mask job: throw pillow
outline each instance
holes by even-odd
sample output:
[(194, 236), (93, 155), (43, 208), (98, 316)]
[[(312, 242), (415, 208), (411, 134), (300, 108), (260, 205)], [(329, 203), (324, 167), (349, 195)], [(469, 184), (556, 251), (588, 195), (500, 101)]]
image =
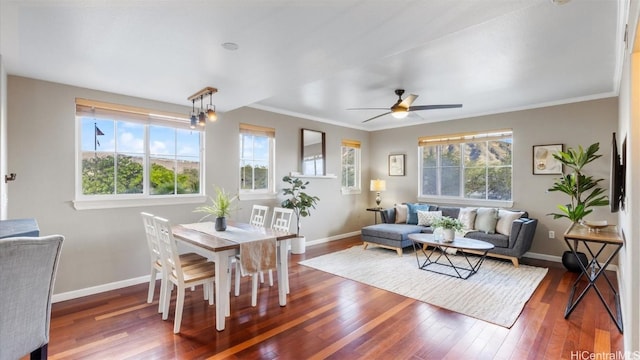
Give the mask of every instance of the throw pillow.
[(396, 204), (395, 207), (395, 223), (406, 223), (407, 221), (407, 213), (408, 209), (406, 204)]
[(496, 227), (496, 232), (502, 234), (509, 236), (510, 235), (513, 221), (521, 217), (525, 212), (517, 212), (506, 210), (500, 209), (498, 213), (498, 219)]
[(429, 205), (427, 204), (417, 204), (407, 203), (408, 210), (407, 217), (407, 224), (417, 225), (418, 223), (417, 210), (428, 211), (429, 209)]
[(437, 218), (442, 217), (442, 211), (425, 211), (419, 210), (417, 211), (418, 221), (418, 225), (425, 226), (431, 226), (432, 222)]
[(463, 227), (463, 229), (468, 230), (474, 229), (476, 217), (477, 215), (477, 209), (475, 208), (461, 208), (459, 214), (458, 218), (461, 222)]
[(475, 230), (482, 231), (488, 234), (494, 234), (496, 230), (496, 227), (498, 219), (498, 210), (495, 208), (478, 208), (475, 222), (474, 227)]

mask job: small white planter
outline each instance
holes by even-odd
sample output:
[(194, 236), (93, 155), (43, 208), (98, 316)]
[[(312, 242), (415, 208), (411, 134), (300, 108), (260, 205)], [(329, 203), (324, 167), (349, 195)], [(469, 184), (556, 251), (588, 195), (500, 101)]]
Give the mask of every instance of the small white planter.
[(455, 237), (455, 229), (443, 229), (443, 241), (446, 242), (453, 242), (453, 241)]
[(306, 240), (304, 236), (299, 236), (301, 237), (293, 238), (291, 241), (291, 250), (292, 254), (304, 254), (306, 250)]

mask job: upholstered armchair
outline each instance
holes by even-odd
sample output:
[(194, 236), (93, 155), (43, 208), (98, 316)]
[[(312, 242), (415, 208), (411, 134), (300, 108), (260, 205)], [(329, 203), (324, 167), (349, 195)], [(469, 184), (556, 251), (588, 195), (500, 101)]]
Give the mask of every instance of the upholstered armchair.
[(32, 359), (46, 359), (49, 339), (50, 316), (51, 310), (51, 299), (58, 261), (64, 237), (60, 235), (53, 235), (42, 237), (16, 237), (0, 239), (0, 360), (13, 360), (18, 359), (30, 353)]

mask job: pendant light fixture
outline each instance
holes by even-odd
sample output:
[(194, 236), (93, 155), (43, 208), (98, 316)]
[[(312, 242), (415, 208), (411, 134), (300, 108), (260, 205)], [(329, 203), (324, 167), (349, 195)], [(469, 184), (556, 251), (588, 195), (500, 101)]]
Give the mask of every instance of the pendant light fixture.
[(206, 116), (203, 110), (203, 95), (200, 95), (200, 110), (198, 118), (198, 125), (204, 127), (206, 124)]
[[(198, 126), (205, 127), (207, 118), (211, 122), (217, 121), (217, 115), (215, 107), (212, 102), (212, 97), (218, 90), (212, 87), (206, 87), (189, 97), (188, 100), (192, 101), (192, 112), (190, 120), (191, 120), (190, 125), (192, 129)], [(205, 111), (203, 104), (204, 96), (209, 96), (210, 101)], [(195, 109), (195, 102), (199, 97), (200, 103), (199, 111), (196, 114)]]
[(209, 121), (214, 122), (217, 120), (217, 115), (215, 111), (215, 105), (212, 104), (212, 95), (211, 93), (209, 97), (210, 99), (210, 103), (207, 108), (207, 116), (209, 120)]
[(191, 129), (195, 129), (197, 124), (197, 120), (195, 110), (195, 99), (193, 99), (192, 102), (192, 110), (190, 118), (190, 127)]

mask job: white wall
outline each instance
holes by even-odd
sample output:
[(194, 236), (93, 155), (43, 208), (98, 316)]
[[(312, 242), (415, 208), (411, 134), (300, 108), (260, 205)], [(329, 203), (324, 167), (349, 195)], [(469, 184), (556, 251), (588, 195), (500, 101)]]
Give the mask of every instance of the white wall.
[(627, 142), (627, 148), (625, 206), (619, 213), (618, 220), (625, 242), (619, 256), (619, 272), (618, 276), (622, 310), (624, 331), (624, 343), (626, 351), (640, 351), (640, 295), (640, 242), (640, 224), (637, 220), (640, 215), (640, 196), (638, 191), (640, 185), (640, 42), (639, 31), (637, 27), (640, 8), (637, 1), (632, 1), (628, 19), (629, 41), (634, 46), (629, 46), (629, 51), (624, 52), (624, 65), (622, 73), (619, 98), (620, 105), (618, 130), (620, 144), (626, 136)]
[[(171, 219), (174, 223), (198, 221), (202, 214), (192, 212), (195, 206), (187, 205), (124, 208), (78, 211), (72, 207), (75, 185), (75, 98), (79, 97), (120, 104), (189, 114), (191, 107), (163, 103), (14, 76), (8, 76), (8, 163), (19, 178), (9, 187), (9, 217), (14, 218), (35, 217), (43, 235), (58, 233), (66, 236), (56, 281), (55, 293), (59, 294), (148, 275), (149, 269), (147, 249), (139, 211), (145, 211)], [(282, 176), (292, 171), (298, 171), (299, 129), (303, 127), (327, 132), (327, 171), (340, 175), (340, 144), (343, 137), (362, 141), (364, 152), (368, 151), (368, 133), (253, 109), (241, 109), (221, 115), (216, 123), (207, 125), (206, 182), (208, 192), (214, 183), (232, 191), (238, 189), (238, 123), (243, 122), (276, 128), (276, 179), (280, 190)], [(320, 202), (311, 217), (303, 220), (303, 232), (310, 241), (326, 239), (357, 231), (366, 223), (372, 223), (371, 213), (364, 211), (369, 194), (340, 196), (340, 178), (333, 179), (310, 180), (309, 192), (320, 197)], [(240, 220), (248, 218), (252, 202), (242, 202), (235, 216)], [(268, 205), (276, 205), (277, 201), (268, 201)], [(365, 158), (364, 169), (369, 167)]]
[(0, 57), (0, 220), (7, 219), (8, 193), (7, 195), (8, 184), (4, 180), (4, 176), (8, 174), (7, 155), (7, 118), (6, 114), (7, 110), (7, 76), (1, 54)]
[[(606, 179), (601, 184), (604, 189), (608, 188), (611, 137), (613, 132), (617, 131), (618, 107), (616, 98), (604, 99), (500, 114), (379, 131), (372, 133), (371, 140), (371, 176), (387, 180), (387, 190), (383, 195), (383, 204), (389, 206), (396, 202), (416, 201), (418, 189), (418, 166), (417, 141), (420, 136), (503, 129), (508, 128), (513, 129), (513, 208), (527, 210), (530, 216), (539, 220), (535, 238), (530, 252), (546, 255), (542, 257), (555, 260), (567, 249), (562, 237), (570, 222), (565, 219), (555, 220), (546, 214), (556, 211), (556, 204), (566, 204), (567, 199), (564, 194), (546, 191), (551, 187), (556, 176), (552, 175), (532, 175), (532, 146), (544, 144), (564, 144), (565, 148), (569, 147), (586, 146), (596, 142), (600, 142), (600, 152), (603, 156), (588, 166), (589, 173), (596, 177)], [(394, 153), (407, 153), (406, 177), (387, 177), (387, 156)], [(588, 219), (604, 219), (615, 224), (616, 216), (610, 213), (608, 207), (600, 207)], [(556, 239), (548, 239), (549, 230), (555, 231)]]

